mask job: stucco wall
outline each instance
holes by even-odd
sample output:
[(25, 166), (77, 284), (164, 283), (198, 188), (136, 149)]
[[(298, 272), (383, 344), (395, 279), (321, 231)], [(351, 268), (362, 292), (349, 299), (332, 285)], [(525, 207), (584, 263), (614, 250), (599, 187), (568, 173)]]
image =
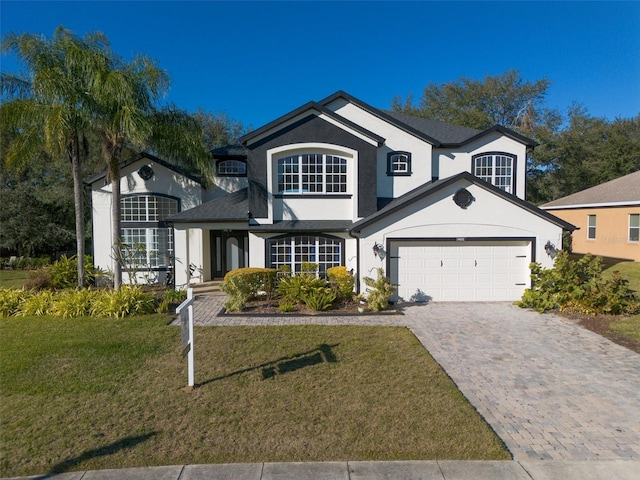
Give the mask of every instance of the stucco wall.
[[(375, 276), (375, 268), (386, 268), (386, 263), (373, 255), (373, 247), (375, 243), (386, 245), (386, 240), (392, 238), (444, 238), (462, 241), (467, 238), (531, 238), (535, 243), (534, 256), (533, 260), (541, 263), (545, 268), (553, 267), (553, 259), (545, 253), (544, 246), (548, 240), (560, 249), (562, 237), (562, 229), (547, 220), (503, 199), (495, 194), (465, 180), (461, 180), (382, 219), (378, 222), (363, 229), (360, 234), (361, 266), (361, 275)], [(476, 200), (466, 209), (462, 209), (454, 203), (453, 196), (461, 188), (466, 188)]]
[[(548, 209), (549, 212), (580, 228), (572, 234), (573, 252), (584, 254), (589, 253), (596, 255), (640, 261), (640, 242), (629, 242), (629, 214), (640, 214), (640, 206), (621, 206), (619, 207), (563, 209)], [(587, 239), (588, 229), (588, 215), (596, 215), (596, 240)]]
[(472, 167), (472, 157), (477, 154), (492, 152), (502, 152), (509, 153), (516, 155), (515, 180), (515, 195), (521, 199), (525, 199), (526, 167), (526, 146), (496, 132), (493, 132), (459, 149), (452, 150), (438, 149), (434, 150), (435, 165), (437, 165), (437, 171), (433, 174), (442, 179), (447, 178), (463, 171), (466, 171), (473, 174)]
[[(174, 171), (154, 162), (146, 158), (144, 158), (124, 168), (121, 172), (121, 179), (120, 183), (122, 196), (137, 194), (151, 194), (156, 193), (178, 198), (181, 211), (191, 208), (200, 204), (202, 200), (202, 187), (198, 183), (183, 176)], [(94, 261), (96, 266), (105, 270), (114, 271), (114, 262), (112, 256), (112, 238), (111, 209), (112, 203), (111, 184), (100, 178), (91, 185), (92, 218)], [(144, 165), (149, 165), (155, 173), (151, 179), (145, 180), (139, 176), (138, 171)], [(176, 252), (181, 241), (177, 233), (174, 240)], [(129, 280), (123, 277), (124, 282)]]

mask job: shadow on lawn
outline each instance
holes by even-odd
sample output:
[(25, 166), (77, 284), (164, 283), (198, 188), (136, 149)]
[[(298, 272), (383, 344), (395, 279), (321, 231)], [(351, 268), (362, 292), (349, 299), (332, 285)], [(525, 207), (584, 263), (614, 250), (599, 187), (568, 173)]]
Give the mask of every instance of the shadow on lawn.
[(133, 437), (127, 437), (115, 442), (93, 450), (88, 450), (76, 457), (65, 460), (55, 465), (51, 469), (51, 474), (36, 477), (37, 480), (52, 478), (53, 474), (67, 471), (72, 468), (76, 467), (85, 461), (98, 457), (106, 456), (114, 454), (121, 450), (129, 449), (148, 440), (159, 432), (151, 432), (146, 434)]
[(207, 380), (198, 385), (201, 386), (217, 381), (243, 374), (248, 372), (260, 370), (263, 379), (267, 379), (272, 378), (277, 375), (295, 371), (307, 367), (326, 362), (331, 364), (338, 361), (332, 349), (340, 344), (329, 345), (327, 344), (321, 344), (315, 349), (289, 356), (283, 357), (252, 367), (240, 370), (224, 375)]

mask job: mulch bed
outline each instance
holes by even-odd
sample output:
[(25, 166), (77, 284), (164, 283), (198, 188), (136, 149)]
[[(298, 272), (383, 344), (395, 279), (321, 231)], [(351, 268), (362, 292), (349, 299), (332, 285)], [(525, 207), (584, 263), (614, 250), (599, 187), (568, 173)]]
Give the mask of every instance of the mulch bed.
[[(251, 300), (247, 302), (242, 312), (228, 312), (224, 311), (224, 315), (236, 315), (245, 316), (249, 315), (264, 316), (272, 316), (276, 315), (283, 316), (331, 315), (333, 316), (356, 315), (366, 314), (369, 315), (374, 314), (379, 315), (400, 314), (397, 310), (391, 306), (386, 310), (379, 312), (370, 311), (366, 306), (354, 301), (350, 302), (342, 302), (332, 305), (332, 307), (324, 311), (315, 311), (302, 304), (295, 305), (292, 311), (288, 312), (283, 312), (279, 310), (279, 304), (278, 300), (261, 300)], [(358, 312), (358, 307), (364, 307), (364, 312)]]
[(594, 316), (582, 314), (565, 312), (559, 314), (581, 326), (606, 338), (617, 344), (627, 348), (637, 353), (640, 353), (640, 341), (629, 338), (615, 331), (610, 328), (609, 324), (619, 318), (611, 315), (596, 315)]

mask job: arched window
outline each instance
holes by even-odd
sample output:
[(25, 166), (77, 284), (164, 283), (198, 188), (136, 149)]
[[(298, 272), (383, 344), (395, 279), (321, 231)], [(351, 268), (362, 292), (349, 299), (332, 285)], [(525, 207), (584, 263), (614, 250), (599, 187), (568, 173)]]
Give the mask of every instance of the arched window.
[(292, 272), (300, 272), (303, 263), (313, 263), (318, 264), (319, 276), (324, 277), (328, 268), (343, 265), (344, 240), (336, 237), (319, 235), (297, 235), (279, 237), (268, 240), (269, 263), (272, 268), (278, 268), (286, 265), (290, 267)]
[(150, 268), (165, 268), (170, 265), (174, 252), (173, 229), (166, 226), (164, 222), (165, 218), (179, 211), (179, 200), (174, 198), (149, 194), (128, 196), (121, 199), (121, 219), (122, 223), (121, 238), (124, 245), (122, 251), (125, 261), (132, 265)]
[(410, 176), (412, 172), (411, 171), (411, 152), (402, 152), (398, 151), (396, 152), (391, 152), (387, 154), (387, 176)]
[(473, 156), (472, 163), (472, 171), (475, 176), (484, 180), (509, 193), (515, 194), (515, 169), (516, 157), (510, 154), (497, 152), (493, 153), (486, 153)]
[(217, 163), (217, 174), (221, 176), (246, 176), (246, 163), (240, 160), (222, 160)]

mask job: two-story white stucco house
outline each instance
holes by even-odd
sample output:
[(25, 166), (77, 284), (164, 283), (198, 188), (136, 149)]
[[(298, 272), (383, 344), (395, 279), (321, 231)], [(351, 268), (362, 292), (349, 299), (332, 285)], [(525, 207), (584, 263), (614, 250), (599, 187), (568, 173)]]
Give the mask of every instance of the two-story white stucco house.
[[(355, 272), (359, 285), (380, 266), (398, 288), (395, 300), (471, 301), (516, 300), (530, 284), (529, 263), (536, 260), (549, 268), (553, 264), (548, 245), (562, 245), (562, 232), (576, 227), (524, 201), (527, 152), (536, 145), (532, 140), (501, 126), (479, 131), (374, 108), (345, 93), (340, 91), (320, 101), (309, 103), (240, 138), (241, 144), (212, 151), (217, 174), (213, 188), (204, 189), (196, 178), (153, 156), (141, 154), (122, 165), (122, 236), (125, 242), (145, 244), (149, 263), (161, 280), (164, 270), (174, 267), (176, 286), (222, 277), (228, 271), (242, 266), (265, 267), (288, 265), (297, 272), (304, 261), (318, 264), (321, 275), (331, 266), (342, 265)], [(110, 188), (102, 175), (91, 180), (92, 187), (95, 265), (111, 268)]]

